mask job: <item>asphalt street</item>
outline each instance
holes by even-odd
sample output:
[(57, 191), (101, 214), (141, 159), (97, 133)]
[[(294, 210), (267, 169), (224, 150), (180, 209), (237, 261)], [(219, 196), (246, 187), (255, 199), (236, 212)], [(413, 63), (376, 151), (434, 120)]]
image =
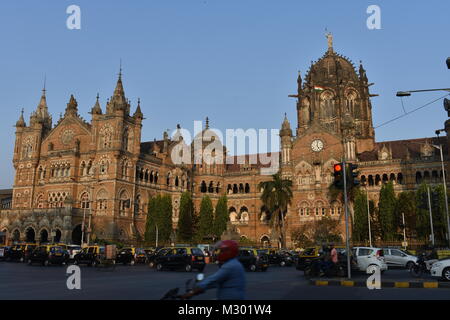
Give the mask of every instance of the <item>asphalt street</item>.
[[(144, 265), (128, 266), (119, 265), (112, 271), (84, 266), (81, 267), (81, 290), (69, 290), (66, 285), (67, 277), (66, 270), (68, 266), (29, 266), (25, 264), (9, 262), (0, 262), (0, 300), (19, 299), (124, 299), (138, 300), (159, 299), (170, 289), (180, 286), (180, 292), (184, 292), (185, 282), (189, 279), (194, 279), (197, 272), (169, 271), (159, 272)], [(247, 299), (256, 300), (270, 300), (353, 299), (359, 300), (364, 299), (415, 299), (419, 300), (436, 299), (450, 299), (450, 289), (383, 288), (379, 290), (371, 290), (359, 287), (319, 287), (311, 285), (303, 276), (303, 272), (298, 271), (293, 267), (272, 267), (266, 272), (247, 273)], [(389, 270), (382, 276), (397, 281), (404, 281), (413, 280), (406, 270)], [(199, 300), (210, 300), (215, 299), (215, 290), (211, 290), (193, 299)], [(205, 269), (205, 275), (211, 274), (217, 270), (217, 265), (208, 265)], [(358, 279), (365, 276), (359, 274)]]

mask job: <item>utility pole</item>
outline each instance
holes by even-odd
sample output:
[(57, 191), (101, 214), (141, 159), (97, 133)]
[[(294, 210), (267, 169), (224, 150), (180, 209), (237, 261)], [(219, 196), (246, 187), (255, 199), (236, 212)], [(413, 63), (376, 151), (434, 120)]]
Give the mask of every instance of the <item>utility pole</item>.
[(403, 229), (403, 236), (405, 247), (405, 251), (407, 247), (406, 244), (406, 230), (405, 219), (404, 214), (402, 211), (402, 215)]
[(346, 235), (346, 245), (347, 259), (348, 279), (351, 279), (351, 268), (350, 257), (351, 251), (350, 253), (349, 232), (349, 222), (348, 207), (347, 190), (347, 186), (346, 167), (346, 163), (347, 162), (343, 161), (343, 167), (344, 193), (344, 197), (345, 215)]
[(430, 217), (431, 235), (432, 244), (434, 247), (435, 243), (434, 232), (433, 226), (432, 211), (431, 207), (430, 190), (428, 186), (427, 185), (428, 201), (429, 213)]
[(371, 227), (370, 211), (369, 202), (369, 198), (367, 186), (366, 184), (366, 189), (367, 207), (368, 220), (369, 238), (369, 244), (371, 248), (372, 246)]
[(158, 228), (157, 224), (155, 224), (156, 232), (156, 242), (155, 246), (157, 249), (158, 245)]

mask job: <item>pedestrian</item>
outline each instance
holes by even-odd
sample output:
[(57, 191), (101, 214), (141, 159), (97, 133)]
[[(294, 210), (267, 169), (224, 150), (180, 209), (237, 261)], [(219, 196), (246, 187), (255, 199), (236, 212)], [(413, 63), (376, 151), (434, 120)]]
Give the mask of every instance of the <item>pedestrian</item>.
[(331, 244), (331, 253), (330, 251), (331, 257), (331, 261), (336, 265), (338, 262), (338, 253), (335, 247), (334, 248), (334, 244)]
[(202, 281), (190, 292), (181, 296), (182, 299), (188, 299), (205, 291), (212, 288), (217, 288), (217, 300), (245, 300), (245, 287), (246, 283), (245, 276), (245, 271), (242, 265), (237, 258), (239, 251), (239, 247), (236, 241), (230, 240), (225, 240), (218, 243), (217, 247), (218, 249), (217, 260), (219, 261), (220, 269), (215, 273)]

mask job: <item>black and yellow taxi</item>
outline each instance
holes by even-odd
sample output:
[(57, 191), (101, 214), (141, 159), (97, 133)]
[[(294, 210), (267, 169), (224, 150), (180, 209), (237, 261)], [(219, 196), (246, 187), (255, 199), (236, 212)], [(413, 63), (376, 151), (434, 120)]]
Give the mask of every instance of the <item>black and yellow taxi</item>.
[(103, 246), (93, 245), (95, 246), (89, 246), (82, 248), (80, 252), (77, 253), (74, 257), (74, 264), (78, 265), (83, 264), (85, 264), (89, 266), (96, 266), (100, 263), (101, 259), (105, 256), (106, 252), (105, 251), (105, 247)]
[(258, 249), (258, 252), (262, 253), (266, 253), (268, 255), (269, 265), (278, 265), (282, 267), (287, 266), (291, 266), (294, 262), (293, 256), (290, 252), (286, 250), (282, 250), (275, 248), (265, 248), (263, 249)]
[(310, 247), (306, 248), (300, 253), (297, 261), (296, 268), (297, 270), (304, 271), (306, 266), (310, 265), (311, 262), (320, 258), (322, 252), (322, 248), (319, 246), (313, 246), (315, 247)]
[(239, 248), (239, 253), (237, 258), (246, 269), (253, 272), (260, 270), (261, 271), (267, 271), (269, 264), (269, 260), (267, 252), (263, 250), (259, 251), (255, 248), (248, 248), (242, 247), (244, 248)]
[(69, 259), (69, 253), (62, 246), (54, 245), (40, 245), (30, 254), (26, 262), (30, 265), (34, 263), (38, 263), (47, 266), (51, 264), (65, 265)]
[(12, 247), (10, 246), (0, 246), (0, 261), (6, 261), (8, 259), (10, 251)]
[(23, 262), (28, 261), (28, 258), (35, 248), (36, 250), (37, 244), (33, 243), (23, 243), (25, 244), (20, 244), (12, 246), (9, 253), (8, 257), (8, 261), (18, 261)]
[(183, 269), (188, 272), (193, 271), (191, 270), (196, 269), (201, 273), (204, 269), (206, 264), (204, 252), (200, 248), (196, 247), (176, 247), (165, 250), (165, 254), (157, 255), (154, 260), (154, 263), (158, 271), (162, 271), (164, 269), (168, 269), (172, 270), (179, 269)]
[(152, 254), (154, 251), (154, 249), (150, 248), (136, 248), (135, 253), (135, 263), (141, 264), (146, 264), (148, 261), (148, 256)]
[(127, 247), (129, 248), (123, 248), (119, 250), (117, 254), (115, 259), (116, 263), (120, 263), (125, 265), (130, 264), (130, 265), (134, 265), (136, 261), (136, 248), (132, 247)]
[(155, 262), (159, 257), (164, 255), (172, 249), (171, 247), (163, 247), (161, 248), (156, 249), (152, 252), (147, 252), (147, 263), (148, 263), (150, 268), (152, 268), (156, 267), (156, 263)]

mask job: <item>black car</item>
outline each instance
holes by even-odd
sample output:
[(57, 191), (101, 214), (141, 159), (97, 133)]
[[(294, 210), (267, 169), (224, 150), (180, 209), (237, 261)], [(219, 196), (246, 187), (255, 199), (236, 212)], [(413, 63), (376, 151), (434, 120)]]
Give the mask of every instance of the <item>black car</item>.
[(147, 254), (147, 261), (150, 267), (153, 268), (156, 266), (155, 261), (155, 260), (161, 256), (165, 255), (168, 251), (172, 250), (172, 248), (161, 248)]
[(43, 245), (38, 247), (32, 252), (27, 261), (29, 265), (35, 263), (39, 263), (45, 266), (52, 264), (57, 264), (62, 265), (66, 264), (69, 260), (70, 256), (67, 250), (60, 246), (50, 245)]
[(194, 247), (180, 247), (178, 248), (173, 248), (169, 250), (163, 255), (159, 255), (155, 257), (154, 263), (158, 271), (165, 269), (175, 270), (176, 269), (183, 269), (188, 272), (192, 271), (192, 269), (196, 269), (201, 273), (204, 269), (206, 264), (205, 259), (204, 253), (200, 248)]
[(31, 243), (33, 244), (23, 244), (12, 246), (9, 252), (7, 260), (10, 261), (18, 261), (23, 262), (28, 261), (28, 258), (37, 246), (38, 245)]
[(74, 264), (86, 264), (89, 266), (96, 266), (100, 264), (101, 258), (105, 256), (106, 252), (105, 251), (105, 247), (101, 246), (91, 246), (83, 248), (79, 253), (77, 253), (74, 257)]
[(294, 262), (294, 259), (291, 253), (285, 250), (269, 249), (268, 250), (264, 249), (265, 250), (258, 250), (258, 252), (268, 253), (269, 264), (272, 265), (278, 265), (283, 267), (286, 266), (292, 266)]
[(258, 252), (258, 249), (248, 248), (240, 248), (239, 250), (238, 259), (247, 270), (254, 272), (258, 270), (266, 271), (269, 266), (269, 259), (267, 253), (263, 251)]
[(136, 251), (136, 249), (134, 248), (123, 248), (117, 253), (115, 261), (117, 262), (115, 263), (120, 263), (125, 265), (127, 264), (134, 265), (136, 261), (135, 257)]

